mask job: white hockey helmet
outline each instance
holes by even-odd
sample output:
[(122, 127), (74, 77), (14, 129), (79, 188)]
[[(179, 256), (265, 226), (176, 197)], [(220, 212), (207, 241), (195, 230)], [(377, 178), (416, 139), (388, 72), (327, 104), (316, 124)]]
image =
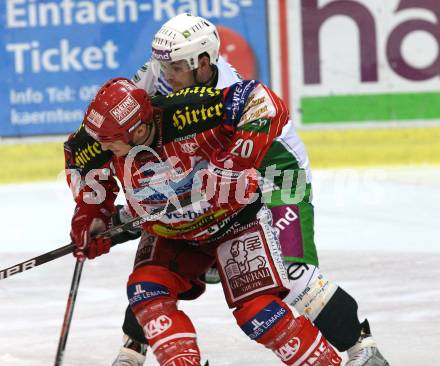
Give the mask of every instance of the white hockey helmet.
[(152, 54), (154, 59), (158, 61), (173, 62), (175, 61), (186, 60), (191, 70), (198, 68), (198, 56), (206, 52), (209, 55), (211, 64), (216, 64), (219, 56), (220, 41), (218, 32), (215, 26), (207, 20), (201, 17), (197, 17), (187, 13), (182, 13), (172, 18), (165, 23), (155, 35), (152, 45)]

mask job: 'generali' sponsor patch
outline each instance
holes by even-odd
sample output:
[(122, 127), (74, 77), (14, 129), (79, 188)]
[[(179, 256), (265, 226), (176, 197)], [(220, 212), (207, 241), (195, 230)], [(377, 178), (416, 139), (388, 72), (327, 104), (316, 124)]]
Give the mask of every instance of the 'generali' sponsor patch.
[[(260, 232), (258, 231), (243, 235), (238, 239), (232, 241), (228, 241), (229, 245), (226, 245), (218, 252), (222, 255), (220, 260), (223, 266), (225, 274), (227, 278), (230, 292), (234, 300), (243, 298), (254, 292), (276, 287), (277, 285), (274, 281), (272, 270), (265, 251), (265, 245)], [(229, 248), (229, 253), (222, 251), (223, 248)]]
[(140, 108), (140, 104), (130, 95), (127, 95), (117, 106), (113, 108), (110, 112), (117, 122), (121, 125), (125, 124)]
[(93, 108), (87, 116), (87, 120), (91, 123), (98, 128), (100, 128), (102, 125), (104, 121), (105, 117), (96, 111)]

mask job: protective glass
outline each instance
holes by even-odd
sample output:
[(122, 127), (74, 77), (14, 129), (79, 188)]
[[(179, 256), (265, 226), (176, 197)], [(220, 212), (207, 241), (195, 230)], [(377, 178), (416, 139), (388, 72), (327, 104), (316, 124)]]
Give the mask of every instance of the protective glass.
[(169, 78), (174, 78), (178, 77), (183, 74), (190, 72), (191, 70), (186, 60), (180, 60), (178, 61), (156, 61), (159, 65), (159, 69), (162, 74), (168, 79)]

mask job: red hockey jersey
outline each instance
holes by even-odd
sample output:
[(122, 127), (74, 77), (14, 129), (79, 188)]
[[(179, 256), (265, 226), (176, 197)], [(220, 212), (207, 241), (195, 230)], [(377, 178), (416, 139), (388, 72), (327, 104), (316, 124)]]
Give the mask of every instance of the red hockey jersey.
[(91, 196), (98, 198), (99, 204), (107, 207), (113, 205), (118, 186), (114, 177), (120, 181), (134, 215), (139, 215), (165, 205), (170, 198), (189, 204), (171, 213), (166, 213), (159, 218), (144, 224), (144, 229), (152, 234), (167, 238), (202, 241), (214, 238), (233, 224), (233, 219), (243, 208), (243, 204), (234, 200), (221, 204), (206, 201), (190, 202), (189, 195), (195, 197), (204, 187), (198, 175), (206, 169), (217, 175), (234, 180), (243, 169), (255, 170), (259, 168), (274, 138), (280, 135), (283, 127), (289, 120), (288, 111), (282, 100), (263, 84), (253, 80), (240, 82), (222, 90), (205, 87), (186, 88), (166, 96), (153, 97), (154, 119), (158, 129), (156, 139), (150, 149), (143, 146), (136, 146), (128, 156), (119, 158), (108, 152), (102, 152), (99, 144), (86, 134), (82, 126), (65, 144), (66, 168), (68, 168), (68, 180), (72, 187), (77, 205), (89, 204)]

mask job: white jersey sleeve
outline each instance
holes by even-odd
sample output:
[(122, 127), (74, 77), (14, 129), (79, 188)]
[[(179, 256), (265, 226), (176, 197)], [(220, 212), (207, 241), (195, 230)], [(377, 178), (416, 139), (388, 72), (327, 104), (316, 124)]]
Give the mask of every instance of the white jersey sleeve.
[(137, 87), (143, 89), (150, 95), (155, 95), (157, 88), (156, 90), (157, 77), (153, 71), (151, 65), (150, 61), (147, 61), (142, 67), (138, 69), (132, 78), (132, 80)]
[(144, 89), (149, 95), (153, 95), (157, 93), (164, 95), (169, 94), (172, 90), (171, 86), (167, 83), (165, 79), (159, 70), (153, 70), (153, 64), (148, 60), (134, 75), (132, 80), (138, 88)]
[(243, 79), (241, 77), (235, 68), (230, 64), (221, 56), (220, 56), (217, 63), (218, 73), (218, 79), (217, 83), (215, 87), (218, 89), (222, 89), (228, 87), (233, 84)]

